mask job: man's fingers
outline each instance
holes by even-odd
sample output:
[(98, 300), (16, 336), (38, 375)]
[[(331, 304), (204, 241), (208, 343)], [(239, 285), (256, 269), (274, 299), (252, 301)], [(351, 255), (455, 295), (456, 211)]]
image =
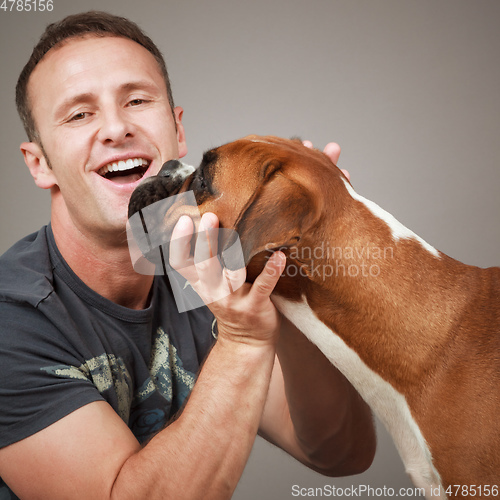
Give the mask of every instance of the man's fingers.
[(349, 181), (350, 181), (350, 176), (349, 172), (345, 169), (340, 169)]
[(194, 255), (194, 262), (197, 264), (210, 259), (217, 255), (218, 231), (218, 217), (211, 213), (207, 213), (202, 216), (198, 231)]
[(257, 302), (269, 298), (285, 268), (286, 260), (285, 254), (277, 250), (269, 259), (260, 275), (256, 279), (253, 284), (250, 293), (254, 295), (254, 297)]
[(237, 290), (242, 287), (245, 282), (246, 278), (246, 268), (244, 267), (237, 270), (230, 270), (226, 268), (223, 269), (223, 277), (225, 281), (225, 285), (227, 290), (231, 293), (235, 292)]
[[(324, 149), (324, 153), (329, 157), (332, 162), (336, 165), (338, 164), (339, 158), (341, 153), (341, 149), (339, 145), (337, 143), (331, 142), (326, 145)], [(350, 181), (350, 175), (348, 171), (344, 169), (340, 169), (349, 181)]]
[(177, 270), (193, 265), (193, 260), (191, 256), (191, 240), (194, 229), (194, 225), (190, 217), (186, 216), (182, 216), (176, 224), (172, 233), (169, 255), (169, 262), (172, 267)]
[[(340, 146), (336, 143), (330, 141), (325, 147), (323, 152), (327, 155), (336, 166), (338, 163), (341, 152)], [(311, 149), (313, 148), (312, 142), (308, 140), (303, 141), (303, 145)], [(340, 169), (349, 181), (350, 181), (350, 175), (348, 171), (344, 169)]]
[(199, 279), (205, 290), (215, 290), (221, 284), (221, 272), (222, 268), (219, 261), (217, 253), (218, 239), (218, 218), (213, 213), (205, 213), (201, 219), (197, 236), (194, 254), (194, 263), (196, 267)]
[(331, 142), (325, 146), (324, 151), (324, 152), (330, 159), (336, 166), (337, 164), (340, 156), (341, 150), (340, 146), (337, 143)]
[[(325, 147), (323, 151), (330, 159), (336, 166), (340, 156), (341, 150), (340, 146), (334, 142), (329, 142)], [(303, 145), (311, 149), (313, 148), (313, 143), (308, 140), (303, 140)]]

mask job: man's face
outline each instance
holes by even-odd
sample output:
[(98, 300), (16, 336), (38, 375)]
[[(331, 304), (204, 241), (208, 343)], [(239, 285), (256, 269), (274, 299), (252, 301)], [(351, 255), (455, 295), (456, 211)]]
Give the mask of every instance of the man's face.
[[(49, 51), (31, 75), (28, 89), (35, 121), (46, 158), (40, 158), (40, 168), (44, 168), (48, 160), (52, 169), (46, 168), (41, 186), (52, 190), (52, 218), (57, 217), (76, 226), (79, 231), (102, 235), (124, 230), (127, 216), (127, 206), (131, 194), (143, 175), (148, 176), (155, 175), (165, 161), (186, 155), (181, 108), (175, 108), (175, 122), (168, 100), (166, 86), (156, 60), (145, 48), (128, 39), (112, 37), (73, 39), (64, 45)], [(128, 169), (114, 174), (105, 171), (118, 167)]]

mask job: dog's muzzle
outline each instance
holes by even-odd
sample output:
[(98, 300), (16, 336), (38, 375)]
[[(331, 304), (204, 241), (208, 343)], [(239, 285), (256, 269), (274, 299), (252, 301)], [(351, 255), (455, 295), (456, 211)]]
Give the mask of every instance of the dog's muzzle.
[(167, 183), (169, 191), (172, 193), (177, 192), (187, 177), (193, 173), (196, 169), (192, 166), (184, 163), (178, 160), (174, 159), (166, 162), (162, 167), (158, 174), (158, 177), (165, 179)]
[(162, 167), (156, 176), (152, 176), (145, 179), (133, 192), (129, 202), (128, 213), (129, 218), (147, 206), (171, 196), (179, 191), (187, 177), (195, 172), (195, 168), (180, 161), (174, 159), (166, 162)]
[(196, 202), (192, 193), (184, 193), (178, 194), (185, 180), (195, 171), (194, 167), (185, 164), (177, 160), (169, 160), (162, 167), (157, 175), (144, 179), (134, 191), (131, 196), (128, 208), (128, 222), (127, 229), (130, 248), (132, 240), (135, 248), (149, 260), (157, 265), (165, 266), (163, 252), (161, 247), (168, 244), (170, 236), (169, 232), (164, 232), (164, 217), (174, 204), (196, 206)]

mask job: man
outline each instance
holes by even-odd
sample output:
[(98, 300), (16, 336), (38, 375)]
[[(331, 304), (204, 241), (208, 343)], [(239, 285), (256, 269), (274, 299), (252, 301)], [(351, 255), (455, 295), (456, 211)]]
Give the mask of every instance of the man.
[[(360, 472), (370, 465), (374, 451), (374, 433), (370, 412), (349, 384), (318, 351), (292, 325), (282, 323), (269, 297), (284, 265), (284, 256), (276, 253), (256, 281), (211, 306), (214, 317), (207, 308), (178, 314), (166, 279), (136, 274), (131, 266), (125, 234), (128, 199), (142, 177), (156, 174), (164, 162), (187, 154), (181, 107), (174, 107), (164, 61), (154, 45), (132, 22), (103, 13), (88, 13), (70, 17), (48, 28), (19, 79), (16, 100), (30, 140), (20, 147), (36, 185), (51, 192), (51, 224), (18, 243), (0, 259), (0, 476), (5, 484), (0, 489), (0, 498), (86, 499), (229, 498), (241, 476), (257, 432), (315, 470), (332, 476)], [(216, 216), (207, 213), (202, 222), (207, 227), (217, 227)]]

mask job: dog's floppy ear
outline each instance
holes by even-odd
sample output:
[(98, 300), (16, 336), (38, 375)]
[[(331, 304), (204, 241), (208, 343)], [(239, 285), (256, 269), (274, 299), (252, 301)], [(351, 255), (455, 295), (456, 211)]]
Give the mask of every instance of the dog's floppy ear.
[(257, 254), (263, 251), (294, 246), (300, 241), (304, 230), (313, 222), (314, 215), (313, 202), (311, 195), (301, 186), (278, 171), (262, 184), (238, 218), (235, 229), (240, 238), (242, 247), (245, 265)]

